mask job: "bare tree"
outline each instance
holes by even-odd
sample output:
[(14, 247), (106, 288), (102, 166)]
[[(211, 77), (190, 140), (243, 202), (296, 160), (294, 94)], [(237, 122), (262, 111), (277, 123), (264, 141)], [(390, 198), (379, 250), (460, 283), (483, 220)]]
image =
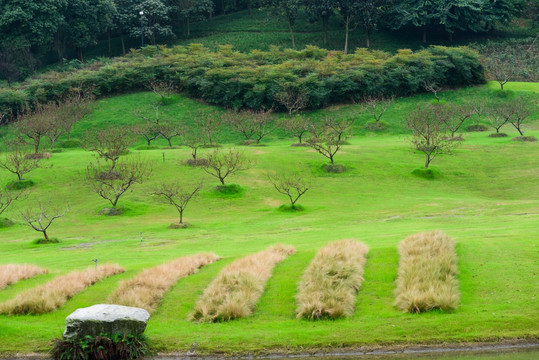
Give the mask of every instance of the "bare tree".
[(171, 81), (150, 80), (146, 85), (147, 90), (148, 89), (158, 96), (160, 100), (159, 100), (161, 104), (166, 105), (167, 99), (169, 97), (173, 94), (177, 92), (177, 88), (175, 84)]
[(104, 199), (109, 201), (114, 209), (115, 208), (121, 196), (135, 184), (142, 184), (151, 174), (152, 170), (149, 163), (139, 157), (130, 156), (117, 162), (114, 170), (110, 170), (104, 166), (100, 166), (99, 162), (89, 164), (87, 168), (86, 179), (92, 190)]
[(412, 142), (418, 150), (422, 151), (425, 155), (425, 169), (427, 169), (434, 158), (442, 152), (449, 152), (457, 143), (447, 136), (447, 130), (446, 123), (440, 110), (440, 106), (433, 105), (427, 106), (419, 106), (408, 115), (406, 120), (407, 126), (412, 132)]
[(111, 162), (110, 171), (114, 170), (117, 162), (121, 155), (125, 153), (127, 149), (133, 142), (130, 129), (126, 127), (111, 127), (109, 128), (100, 130), (93, 133), (86, 133), (85, 140), (85, 148), (91, 151), (95, 151), (99, 157)]
[(15, 126), (17, 130), (17, 136), (21, 141), (26, 143), (28, 142), (32, 144), (34, 148), (34, 153), (38, 155), (42, 139), (48, 135), (51, 129), (53, 123), (49, 118), (55, 114), (58, 107), (53, 103), (48, 103), (46, 104), (37, 104), (33, 110), (26, 110), (18, 119), (15, 123)]
[(164, 123), (160, 123), (158, 127), (157, 126), (157, 130), (160, 136), (167, 140), (169, 148), (170, 147), (172, 147), (172, 139), (176, 137), (182, 136), (186, 131), (185, 127), (181, 124)]
[(293, 136), (298, 138), (298, 143), (302, 144), (303, 137), (309, 130), (310, 126), (310, 122), (306, 120), (303, 116), (297, 114), (297, 116), (285, 118), (281, 119), (278, 123), (278, 127), (282, 129)]
[(223, 122), (230, 126), (234, 131), (239, 133), (243, 135), (246, 140), (251, 140), (255, 132), (254, 122), (250, 118), (247, 114), (247, 112), (231, 111), (227, 111), (222, 114), (222, 118)]
[(280, 193), (288, 197), (292, 208), (295, 208), (295, 205), (299, 198), (305, 194), (308, 190), (312, 188), (312, 182), (299, 172), (291, 172), (289, 173), (281, 173), (277, 175), (273, 176), (268, 176), (269, 181), (270, 181), (275, 189)]
[[(0, 215), (2, 215), (13, 202), (18, 200), (24, 197), (27, 193), (26, 189), (21, 189), (21, 191), (15, 191), (9, 190), (5, 187), (3, 185), (0, 189)], [(1, 179), (0, 182), (4, 183)]]
[(146, 141), (147, 142), (147, 146), (151, 146), (151, 141), (155, 140), (161, 136), (161, 135), (158, 129), (159, 129), (159, 125), (157, 125), (150, 123), (140, 123), (142, 124), (137, 124), (131, 127), (132, 132), (137, 135), (142, 136)]
[(59, 108), (59, 116), (62, 122), (64, 130), (68, 140), (70, 140), (73, 126), (85, 116), (91, 114), (94, 108), (94, 97), (90, 94), (77, 93), (66, 98), (61, 104)]
[(484, 57), (486, 60), (486, 69), (491, 78), (498, 82), (502, 91), (504, 90), (504, 85), (515, 77), (516, 73), (519, 68), (519, 64), (515, 63), (516, 59), (512, 58), (511, 59), (505, 54), (490, 53), (489, 55)]
[(448, 104), (436, 104), (440, 109), (438, 110), (440, 118), (445, 122), (447, 129), (450, 133), (452, 139), (455, 139), (455, 133), (460, 130), (465, 121), (472, 117), (474, 114), (474, 109), (466, 105)]
[(293, 88), (289, 86), (281, 90), (274, 95), (274, 100), (275, 100), (286, 108), (290, 117), (295, 113), (297, 113), (306, 108), (308, 104), (308, 100), (302, 92), (298, 89)]
[(504, 105), (508, 108), (508, 111), (512, 114), (508, 119), (509, 123), (511, 123), (519, 133), (522, 136), (524, 136), (524, 131), (522, 127), (526, 122), (537, 110), (537, 100), (528, 97), (520, 96)]
[(207, 144), (202, 134), (198, 131), (194, 129), (188, 129), (182, 136), (182, 144), (190, 148), (191, 150), (192, 159), (196, 162), (199, 148), (200, 148)]
[(208, 141), (207, 144), (211, 146), (216, 145), (213, 138), (215, 134), (222, 124), (223, 120), (221, 116), (220, 116), (215, 112), (200, 112), (195, 115), (195, 124), (206, 137)]
[(145, 122), (156, 125), (159, 125), (162, 116), (162, 112), (160, 110), (160, 104), (152, 104), (149, 112), (147, 109), (143, 110), (139, 108), (134, 109), (133, 111), (133, 115), (138, 118), (141, 119)]
[(472, 98), (473, 99), (467, 101), (464, 105), (471, 109), (473, 110), (473, 111), (476, 116), (476, 124), (480, 124), (479, 123), (483, 115), (488, 115), (489, 110), (489, 106), (488, 102), (482, 99)]
[(11, 173), (17, 175), (19, 181), (23, 180), (24, 175), (34, 170), (39, 167), (39, 163), (40, 159), (29, 156), (29, 154), (25, 152), (19, 147), (14, 147), (11, 151), (6, 154), (0, 161), (0, 168), (6, 170)]
[(21, 212), (21, 216), (26, 223), (26, 225), (43, 234), (45, 241), (49, 241), (47, 231), (52, 224), (55, 220), (64, 216), (69, 209), (64, 210), (63, 212), (57, 209), (51, 210), (46, 210), (43, 204), (39, 203), (39, 207), (40, 211), (37, 213), (29, 209), (24, 212)]
[[(492, 103), (488, 105), (487, 112), (487, 116), (490, 123), (492, 127), (496, 130), (496, 134), (500, 134), (500, 129), (508, 122), (512, 115), (512, 111), (508, 110), (503, 103)], [(507, 136), (504, 133), (503, 136)]]
[(438, 102), (440, 102), (440, 98), (438, 96), (438, 92), (442, 91), (442, 87), (438, 85), (435, 81), (425, 81), (421, 83), (424, 89), (432, 93)]
[(256, 143), (259, 144), (262, 139), (270, 133), (274, 131), (275, 129), (272, 124), (271, 117), (271, 111), (261, 110), (256, 112), (252, 111), (248, 112), (250, 116), (253, 123), (254, 129), (254, 135)]
[(396, 98), (393, 96), (388, 98), (380, 97), (367, 97), (364, 102), (366, 107), (370, 114), (372, 114), (375, 122), (379, 122), (387, 110)]
[(229, 175), (233, 175), (240, 171), (246, 170), (250, 168), (254, 165), (254, 161), (247, 158), (243, 153), (233, 149), (229, 149), (228, 151), (224, 151), (217, 149), (208, 155), (203, 169), (207, 173), (219, 179), (222, 185), (225, 185), (225, 180)]
[(312, 137), (308, 139), (308, 144), (315, 150), (330, 160), (331, 164), (334, 164), (334, 158), (336, 154), (342, 147), (351, 135), (351, 130), (353, 125), (353, 121), (342, 120), (338, 120), (334, 118), (327, 117), (321, 125), (322, 126), (311, 126)]
[(180, 215), (179, 222), (181, 225), (183, 222), (183, 214), (189, 202), (198, 195), (199, 192), (202, 187), (202, 182), (197, 183), (193, 186), (189, 186), (181, 184), (176, 182), (172, 183), (162, 183), (153, 191), (152, 195), (158, 196), (162, 198), (171, 205), (175, 207)]

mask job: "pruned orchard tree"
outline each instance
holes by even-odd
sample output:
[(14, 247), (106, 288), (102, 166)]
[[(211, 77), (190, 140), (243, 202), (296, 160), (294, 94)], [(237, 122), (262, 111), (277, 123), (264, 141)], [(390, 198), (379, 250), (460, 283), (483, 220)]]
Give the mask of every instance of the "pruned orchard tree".
[(268, 179), (271, 183), (277, 192), (284, 195), (288, 197), (292, 209), (294, 209), (298, 200), (309, 190), (312, 188), (312, 181), (305, 175), (299, 172), (283, 172), (275, 175), (268, 175)]
[(199, 162), (198, 154), (198, 150), (206, 145), (206, 139), (202, 133), (198, 130), (193, 128), (186, 128), (186, 131), (182, 135), (182, 145), (184, 145), (191, 149), (191, 153), (192, 159), (191, 163), (196, 166), (196, 165), (203, 164), (203, 161)]
[(98, 161), (95, 163), (90, 163), (87, 168), (86, 177), (88, 184), (94, 192), (104, 199), (110, 202), (115, 209), (121, 196), (135, 184), (141, 184), (150, 177), (152, 170), (149, 162), (133, 155), (124, 159), (117, 161), (114, 170), (110, 170), (107, 166), (101, 166)]
[(386, 98), (382, 96), (376, 97), (367, 97), (364, 101), (365, 107), (369, 113), (374, 117), (375, 122), (379, 122), (387, 110), (391, 105), (395, 99), (395, 96), (393, 96)]
[(433, 80), (429, 80), (431, 81), (426, 81), (422, 82), (422, 87), (427, 91), (431, 92), (434, 96), (438, 103), (440, 102), (440, 98), (438, 96), (438, 92), (442, 91), (443, 90), (441, 86), (436, 82)]
[(312, 125), (310, 131), (312, 135), (308, 140), (308, 144), (319, 153), (330, 160), (331, 164), (334, 164), (334, 157), (346, 142), (346, 140), (350, 137), (353, 124), (353, 121), (351, 121), (340, 119), (339, 120), (331, 117), (327, 117), (319, 126)]
[(462, 127), (465, 122), (473, 116), (475, 112), (473, 108), (468, 106), (465, 104), (435, 104), (444, 108), (446, 110), (440, 109), (441, 112), (447, 112), (448, 114), (444, 114), (442, 118), (445, 121), (447, 129), (450, 133), (451, 139), (456, 139), (455, 135)]
[(202, 182), (199, 182), (193, 185), (188, 185), (177, 182), (173, 182), (171, 183), (162, 183), (155, 187), (152, 195), (160, 197), (169, 204), (175, 207), (179, 214), (179, 224), (183, 224), (183, 214), (189, 202), (197, 196), (202, 187)]
[(278, 92), (273, 96), (276, 101), (287, 109), (290, 118), (294, 114), (299, 112), (307, 107), (308, 103), (307, 97), (302, 93), (300, 89), (290, 85), (284, 87)]
[(158, 105), (166, 105), (169, 97), (177, 92), (177, 88), (174, 82), (170, 81), (158, 80), (153, 79), (155, 80), (151, 80), (145, 85), (147, 89), (151, 91), (158, 96), (159, 100), (157, 106), (157, 119), (159, 118), (158, 113)]
[(0, 178), (0, 182), (2, 185), (0, 188), (0, 216), (9, 208), (12, 203), (24, 197), (27, 193), (26, 189), (21, 189), (20, 191), (16, 191), (10, 190), (3, 185), (4, 181)]
[(140, 136), (144, 138), (147, 143), (147, 146), (151, 146), (151, 141), (155, 140), (161, 136), (159, 129), (159, 125), (154, 124), (150, 123), (141, 123), (135, 125), (131, 127), (131, 131), (135, 134)]
[(110, 162), (110, 170), (113, 171), (119, 158), (127, 151), (127, 149), (133, 142), (130, 129), (126, 127), (111, 127), (109, 128), (103, 129), (93, 133), (86, 133), (84, 146), (87, 150), (96, 152), (98, 157)]
[(181, 124), (178, 123), (176, 124), (169, 122), (160, 123), (157, 129), (158, 132), (161, 137), (167, 140), (169, 147), (172, 147), (172, 140), (173, 138), (182, 136), (186, 131), (186, 128)]
[(24, 180), (24, 175), (38, 168), (40, 165), (39, 163), (40, 159), (32, 156), (27, 156), (31, 153), (26, 152), (19, 146), (15, 146), (6, 154), (0, 158), (0, 168), (5, 170), (17, 176), (19, 182)]
[(437, 155), (443, 152), (449, 153), (457, 143), (447, 136), (447, 130), (446, 121), (443, 120), (446, 115), (437, 104), (424, 106), (419, 106), (409, 113), (406, 119), (407, 126), (412, 132), (412, 142), (417, 150), (422, 151), (425, 156), (425, 169), (428, 169), (431, 162)]
[(260, 110), (258, 111), (247, 111), (247, 115), (252, 123), (254, 131), (253, 136), (258, 145), (262, 139), (269, 134), (275, 130), (271, 117), (271, 110)]
[(84, 117), (92, 113), (94, 108), (94, 96), (89, 93), (77, 93), (69, 96), (62, 102), (59, 111), (59, 116), (62, 122), (62, 127), (69, 141), (71, 138), (71, 132), (74, 125)]
[[(496, 130), (496, 134), (500, 136), (500, 129), (508, 122), (512, 115), (512, 111), (511, 111), (506, 108), (504, 103), (489, 103), (487, 107), (487, 117), (492, 127)], [(507, 136), (506, 134), (502, 134), (502, 136)]]
[(55, 122), (51, 121), (51, 117), (56, 116), (57, 105), (53, 103), (49, 103), (45, 104), (37, 104), (33, 110), (27, 110), (21, 115), (15, 123), (15, 127), (17, 130), (17, 136), (21, 142), (33, 144), (35, 154), (39, 153), (42, 140), (48, 135)]
[(36, 231), (42, 233), (46, 243), (50, 240), (47, 232), (48, 230), (55, 220), (65, 216), (68, 211), (67, 207), (64, 211), (57, 209), (48, 209), (41, 203), (39, 203), (39, 211), (33, 211), (32, 209), (28, 209), (20, 214), (26, 225), (30, 227)]
[(246, 157), (247, 156), (243, 153), (232, 148), (227, 151), (218, 149), (207, 155), (206, 162), (203, 169), (206, 173), (219, 179), (222, 185), (226, 185), (225, 180), (228, 176), (233, 175), (241, 171), (247, 170), (254, 166), (254, 161)]
[(207, 140), (206, 144), (210, 146), (218, 145), (214, 141), (214, 136), (223, 123), (223, 119), (218, 113), (214, 112), (200, 112), (193, 115), (195, 119), (194, 121), (197, 128), (206, 136)]
[(278, 127), (285, 131), (287, 133), (297, 138), (299, 144), (302, 144), (303, 136), (308, 132), (311, 125), (309, 121), (307, 121), (302, 115), (295, 116), (281, 119), (278, 123)]
[(508, 111), (512, 115), (508, 118), (508, 122), (512, 124), (515, 129), (519, 132), (520, 136), (524, 136), (524, 131), (523, 126), (537, 110), (537, 100), (529, 97), (520, 96), (515, 99), (506, 103), (505, 105), (508, 109)]
[(514, 79), (520, 65), (516, 63), (515, 64), (516, 58), (511, 57), (506, 54), (500, 53), (492, 53), (485, 57), (485, 63), (487, 72), (491, 78), (498, 82), (502, 91), (504, 90), (504, 85), (508, 82)]

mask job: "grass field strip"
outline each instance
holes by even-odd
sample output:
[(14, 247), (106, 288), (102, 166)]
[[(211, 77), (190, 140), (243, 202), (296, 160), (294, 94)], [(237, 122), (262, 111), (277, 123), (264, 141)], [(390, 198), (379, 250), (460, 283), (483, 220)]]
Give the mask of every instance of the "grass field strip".
[(237, 260), (223, 269), (205, 290), (202, 296), (195, 305), (194, 311), (191, 315), (192, 320), (207, 322), (224, 321), (246, 317), (252, 314), (256, 305), (264, 290), (266, 283), (271, 276), (273, 268), (279, 263), (295, 252), (293, 246), (277, 245), (262, 251)]
[(212, 253), (203, 253), (195, 255), (179, 258), (164, 264), (147, 269), (130, 279), (124, 281), (120, 284), (115, 292), (109, 297), (108, 302), (116, 304), (143, 308), (151, 313), (155, 311), (164, 294), (180, 279), (186, 276), (193, 274), (202, 267), (213, 262), (220, 260), (220, 257)]
[(20, 293), (14, 298), (0, 305), (0, 313), (11, 315), (34, 314), (41, 314), (53, 311), (59, 308), (66, 303), (66, 301), (78, 293), (102, 279), (124, 272), (125, 269), (115, 264), (106, 264), (93, 268), (89, 268), (83, 271), (77, 271), (58, 277), (47, 283)]
[(297, 296), (297, 318), (303, 318), (314, 319), (348, 317), (354, 313), (357, 293), (361, 287), (363, 280), (364, 269), (367, 259), (368, 248), (365, 244), (352, 240), (343, 240), (330, 243), (319, 251), (304, 273), (299, 286), (299, 292)]
[(6, 265), (0, 265), (0, 290), (19, 281), (24, 280), (40, 275), (47, 274), (49, 270), (41, 268), (35, 265), (27, 264), (8, 264)]
[(458, 266), (454, 240), (441, 231), (436, 232), (420, 233), (408, 237), (399, 244), (399, 251), (400, 259), (395, 293), (396, 297), (394, 304), (402, 311), (414, 313), (419, 313), (435, 309), (446, 311), (455, 309), (458, 305), (460, 297), (457, 278)]

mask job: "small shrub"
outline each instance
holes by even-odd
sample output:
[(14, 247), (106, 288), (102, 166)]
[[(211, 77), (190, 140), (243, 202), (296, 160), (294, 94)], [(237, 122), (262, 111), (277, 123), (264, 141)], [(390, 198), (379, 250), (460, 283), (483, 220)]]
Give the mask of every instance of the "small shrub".
[(438, 309), (445, 311), (453, 310), (457, 307), (460, 296), (458, 289), (458, 282), (456, 278), (458, 270), (454, 240), (439, 230), (438, 232), (420, 233), (408, 237), (399, 244), (399, 251), (400, 259), (395, 293), (396, 297), (394, 305), (404, 312), (418, 313)]
[(52, 155), (52, 154), (44, 152), (42, 153), (31, 153), (26, 155), (25, 158), (38, 160), (39, 159), (47, 159), (53, 156)]
[(343, 165), (337, 164), (324, 164), (322, 167), (325, 172), (332, 173), (342, 173), (346, 172), (347, 168)]
[(22, 190), (28, 188), (29, 188), (35, 185), (35, 182), (31, 180), (21, 180), (19, 181), (12, 181), (7, 184), (6, 187), (9, 190)]
[(293, 147), (310, 147), (309, 143), (294, 143), (290, 145)]
[(109, 360), (132, 360), (141, 359), (150, 353), (148, 344), (146, 338), (142, 335), (112, 334), (101, 334), (98, 336), (85, 336), (84, 338), (67, 340), (63, 339), (57, 339), (51, 352), (51, 357), (55, 360), (86, 360), (90, 359)]
[(508, 99), (514, 97), (515, 93), (513, 91), (509, 90), (496, 90), (492, 92), (493, 97), (501, 99)]
[(59, 148), (51, 150), (51, 153), (60, 153), (64, 152), (64, 150)]
[(298, 306), (296, 311), (298, 318), (314, 319), (348, 317), (354, 313), (357, 293), (361, 287), (363, 280), (364, 266), (367, 260), (368, 247), (362, 243), (352, 240), (344, 240), (331, 243), (320, 250), (304, 273), (299, 286), (299, 292), (297, 296)]
[(536, 142), (537, 140), (537, 138), (533, 136), (518, 136), (513, 138), (512, 141), (529, 142)]
[(186, 162), (187, 166), (198, 167), (206, 166), (207, 164), (207, 160), (202, 158), (198, 158), (200, 159), (188, 159)]
[(246, 146), (250, 146), (255, 145), (257, 144), (256, 140), (245, 140), (241, 141), (239, 145)]
[(378, 121), (380, 122), (370, 122), (365, 125), (365, 129), (371, 131), (383, 131), (387, 129), (387, 124), (384, 122)]
[(419, 168), (412, 171), (412, 175), (422, 178), (432, 180), (442, 177), (439, 171), (435, 169), (431, 168), (426, 169), (424, 168)]
[(51, 244), (58, 243), (61, 241), (57, 238), (49, 238), (48, 240), (43, 238), (37, 238), (39, 239), (36, 239), (31, 243), (36, 244)]
[(74, 148), (78, 148), (82, 147), (82, 144), (80, 140), (72, 139), (70, 140), (66, 140), (59, 143), (58, 143), (57, 147), (65, 149)]
[(159, 147), (154, 145), (141, 145), (136, 148), (136, 150), (143, 150), (141, 151), (148, 150), (154, 150), (159, 149)]
[(508, 134), (504, 133), (493, 133), (488, 136), (488, 137), (493, 138), (499, 138), (508, 137)]
[(474, 124), (476, 125), (472, 125), (468, 126), (465, 128), (467, 132), (483, 132), (488, 130), (488, 127), (484, 125), (478, 124)]
[(279, 211), (284, 212), (290, 212), (294, 213), (297, 212), (301, 212), (305, 210), (305, 208), (301, 205), (281, 205), (278, 209)]
[(14, 222), (9, 219), (5, 218), (0, 218), (0, 229), (2, 228), (6, 228), (10, 227), (14, 225)]

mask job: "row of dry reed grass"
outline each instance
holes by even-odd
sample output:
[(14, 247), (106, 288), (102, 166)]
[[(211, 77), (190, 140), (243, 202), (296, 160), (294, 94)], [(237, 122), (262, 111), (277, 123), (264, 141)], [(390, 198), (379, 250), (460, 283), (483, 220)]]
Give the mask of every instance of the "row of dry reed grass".
[(31, 278), (40, 275), (48, 273), (48, 270), (39, 267), (34, 265), (24, 264), (8, 264), (6, 265), (0, 265), (0, 290), (19, 281)]
[(56, 278), (49, 282), (40, 286), (25, 291), (19, 294), (14, 298), (0, 305), (0, 313), (10, 315), (33, 314), (43, 314), (60, 308), (65, 302), (76, 294), (100, 280), (116, 274), (126, 271), (116, 264), (106, 264), (95, 268), (90, 268), (86, 270), (73, 272)]
[(400, 261), (395, 293), (396, 297), (395, 304), (400, 310), (413, 313), (418, 313), (436, 309), (447, 311), (457, 308), (460, 296), (458, 289), (458, 281), (456, 277), (458, 272), (457, 258), (454, 240), (441, 231), (426, 233), (419, 233), (408, 237), (400, 243), (399, 248)]
[(299, 292), (297, 296), (297, 317), (311, 319), (349, 317), (354, 313), (356, 301), (356, 295), (362, 285), (368, 247), (363, 243), (352, 240), (343, 240), (330, 243), (319, 251), (304, 273), (299, 286)]
[(143, 308), (152, 313), (156, 308), (165, 293), (181, 278), (193, 274), (201, 267), (219, 260), (218, 256), (212, 253), (204, 253), (186, 257), (179, 258), (167, 263), (147, 269), (143, 271), (133, 278), (122, 282), (114, 293), (108, 299), (109, 303)]
[(202, 296), (196, 304), (194, 311), (191, 315), (192, 320), (208, 322), (225, 321), (237, 318), (247, 317), (252, 314), (257, 303), (264, 290), (267, 281), (271, 276), (273, 268), (287, 257), (295, 252), (293, 247), (278, 244), (260, 252), (237, 260), (223, 269), (205, 290)]

